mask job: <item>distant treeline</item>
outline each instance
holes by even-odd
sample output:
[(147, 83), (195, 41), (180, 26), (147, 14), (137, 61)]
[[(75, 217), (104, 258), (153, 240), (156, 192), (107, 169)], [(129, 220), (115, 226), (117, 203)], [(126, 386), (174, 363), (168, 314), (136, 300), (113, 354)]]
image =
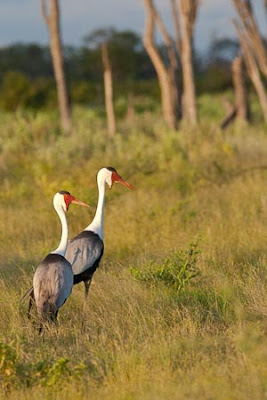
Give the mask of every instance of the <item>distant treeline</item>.
[[(108, 41), (114, 79), (114, 90), (115, 100), (123, 96), (146, 96), (160, 99), (160, 94), (154, 68), (143, 46), (141, 37), (133, 31), (117, 31), (113, 29), (102, 29), (93, 32), (84, 39), (83, 45), (79, 47), (65, 46), (64, 53), (67, 80), (69, 84), (71, 101), (74, 103), (99, 105), (104, 103), (103, 84), (103, 72), (101, 56), (101, 44), (104, 40)], [(35, 109), (44, 108), (53, 108), (57, 105), (56, 93), (49, 47), (36, 44), (22, 44), (18, 43), (0, 49), (0, 109), (13, 110), (19, 107), (26, 107)], [(231, 40), (225, 39), (213, 42), (206, 57), (195, 56), (195, 64), (197, 93), (225, 90), (231, 86), (231, 61), (237, 49), (237, 44)], [(167, 53), (163, 45), (161, 48), (162, 54)]]

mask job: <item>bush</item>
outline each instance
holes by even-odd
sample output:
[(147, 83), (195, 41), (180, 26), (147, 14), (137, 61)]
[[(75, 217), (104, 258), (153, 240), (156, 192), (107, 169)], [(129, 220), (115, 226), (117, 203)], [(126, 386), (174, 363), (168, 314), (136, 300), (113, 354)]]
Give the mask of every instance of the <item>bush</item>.
[(19, 106), (24, 105), (27, 98), (31, 90), (30, 83), (26, 76), (22, 73), (14, 71), (10, 71), (4, 76), (2, 84), (1, 97), (1, 106), (6, 110), (12, 111), (16, 110)]
[(10, 346), (0, 342), (0, 388), (2, 388), (2, 390), (6, 391), (10, 388), (9, 387), (14, 380), (16, 376), (17, 372), (17, 355), (15, 350)]
[(91, 366), (83, 362), (73, 365), (68, 358), (60, 357), (54, 361), (43, 359), (34, 363), (21, 361), (17, 350), (13, 345), (13, 343), (5, 344), (0, 342), (0, 388), (7, 393), (11, 387), (20, 387), (24, 386), (31, 387), (36, 385), (40, 385), (44, 387), (51, 387), (63, 385), (72, 378), (76, 381), (83, 376), (84, 372)]
[(140, 270), (133, 267), (130, 268), (130, 272), (137, 280), (148, 282), (153, 284), (158, 283), (162, 283), (168, 287), (173, 289), (176, 291), (184, 290), (191, 280), (200, 274), (196, 266), (198, 254), (200, 253), (197, 247), (197, 243), (191, 243), (186, 251), (180, 251), (172, 253), (169, 257), (165, 258), (160, 265), (153, 261), (147, 264), (144, 268), (144, 270)]
[(39, 109), (43, 107), (52, 106), (54, 107), (57, 101), (56, 98), (56, 94), (54, 85), (50, 79), (42, 78), (31, 80), (25, 75), (23, 73), (16, 71), (9, 71), (4, 75), (1, 87), (0, 107), (5, 110), (10, 111), (14, 111), (19, 108), (24, 108)]

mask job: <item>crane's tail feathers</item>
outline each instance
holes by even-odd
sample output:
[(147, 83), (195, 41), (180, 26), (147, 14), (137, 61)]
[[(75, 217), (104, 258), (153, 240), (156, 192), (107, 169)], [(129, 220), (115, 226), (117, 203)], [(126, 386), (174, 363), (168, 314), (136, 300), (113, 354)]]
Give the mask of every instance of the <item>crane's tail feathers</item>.
[(50, 322), (55, 322), (57, 319), (57, 308), (55, 304), (48, 302), (50, 301), (45, 301), (42, 306), (41, 311), (42, 320)]
[(23, 296), (20, 300), (21, 301), (22, 301), (29, 296), (33, 296), (33, 287), (31, 287)]
[(40, 321), (39, 322), (40, 324), (38, 328), (39, 335), (41, 335), (44, 333), (44, 329), (50, 329), (51, 323), (56, 325), (57, 321), (58, 310), (56, 306), (56, 305), (46, 300), (42, 305), (40, 309), (38, 310), (39, 312)]

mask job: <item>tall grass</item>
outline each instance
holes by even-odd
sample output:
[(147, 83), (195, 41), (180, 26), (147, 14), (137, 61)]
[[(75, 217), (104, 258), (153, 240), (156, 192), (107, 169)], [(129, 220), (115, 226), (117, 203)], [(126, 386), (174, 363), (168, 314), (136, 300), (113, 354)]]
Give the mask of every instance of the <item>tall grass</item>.
[[(181, 127), (178, 132), (166, 131), (159, 115), (146, 113), (134, 117), (132, 121), (121, 121), (118, 134), (114, 140), (107, 141), (104, 121), (88, 110), (78, 109), (74, 113), (74, 128), (71, 136), (66, 137), (57, 129), (55, 115), (18, 113), (1, 115), (0, 163), (1, 189), (0, 225), (0, 398), (25, 399), (80, 399), (95, 398), (120, 400), (181, 399), (264, 399), (267, 392), (266, 349), (267, 314), (266, 277), (266, 174), (267, 146), (266, 127), (257, 122), (255, 126), (235, 125), (224, 134), (216, 128), (219, 116), (203, 114), (199, 128)], [(105, 253), (101, 266), (94, 276), (88, 303), (84, 308), (84, 289), (82, 285), (75, 286), (71, 297), (60, 311), (58, 331), (52, 328), (41, 338), (26, 317), (27, 304), (19, 301), (31, 283), (34, 269), (46, 254), (57, 245), (60, 235), (60, 226), (50, 200), (56, 190), (65, 189), (93, 205), (97, 202), (95, 176), (99, 168), (106, 165), (113, 165), (122, 176), (139, 188), (134, 193), (118, 185), (106, 193), (105, 227)], [(93, 217), (94, 210), (79, 209), (72, 206), (68, 214), (71, 237), (82, 230)], [(217, 101), (206, 97), (201, 100), (201, 110), (206, 113), (208, 103)]]

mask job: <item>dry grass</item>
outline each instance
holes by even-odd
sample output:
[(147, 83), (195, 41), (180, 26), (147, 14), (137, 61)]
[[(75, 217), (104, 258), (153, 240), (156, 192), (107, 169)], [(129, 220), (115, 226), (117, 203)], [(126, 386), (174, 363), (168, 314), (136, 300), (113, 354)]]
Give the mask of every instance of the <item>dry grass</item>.
[[(1, 140), (0, 169), (2, 183), (0, 217), (0, 321), (0, 387), (3, 398), (22, 399), (112, 399), (116, 400), (185, 399), (267, 399), (266, 340), (267, 327), (266, 264), (266, 178), (267, 140), (263, 126), (250, 127), (236, 126), (222, 135), (208, 119), (196, 130), (183, 127), (179, 133), (167, 132), (156, 115), (146, 115), (136, 120), (133, 127), (122, 123), (120, 134), (111, 142), (106, 142), (103, 122), (88, 112), (77, 110), (73, 135), (65, 139), (56, 129), (53, 120), (44, 115), (1, 116), (6, 127)], [(45, 255), (58, 244), (60, 227), (51, 205), (51, 198), (56, 190), (65, 189), (95, 205), (97, 198), (95, 179), (96, 171), (104, 165), (113, 165), (125, 178), (139, 188), (135, 193), (118, 186), (107, 192), (105, 228), (105, 255), (101, 266), (95, 275), (87, 308), (83, 309), (83, 286), (76, 286), (71, 297), (61, 310), (58, 331), (53, 328), (41, 339), (26, 318), (26, 304), (18, 301), (31, 282), (34, 268)], [(192, 241), (198, 241), (197, 277), (186, 284), (184, 290), (177, 290), (165, 281), (141, 281), (131, 273), (131, 267), (148, 274), (152, 265), (164, 265), (170, 253), (181, 251), (185, 253)], [(73, 206), (68, 215), (71, 236), (83, 229), (92, 218), (94, 210), (83, 210)]]

